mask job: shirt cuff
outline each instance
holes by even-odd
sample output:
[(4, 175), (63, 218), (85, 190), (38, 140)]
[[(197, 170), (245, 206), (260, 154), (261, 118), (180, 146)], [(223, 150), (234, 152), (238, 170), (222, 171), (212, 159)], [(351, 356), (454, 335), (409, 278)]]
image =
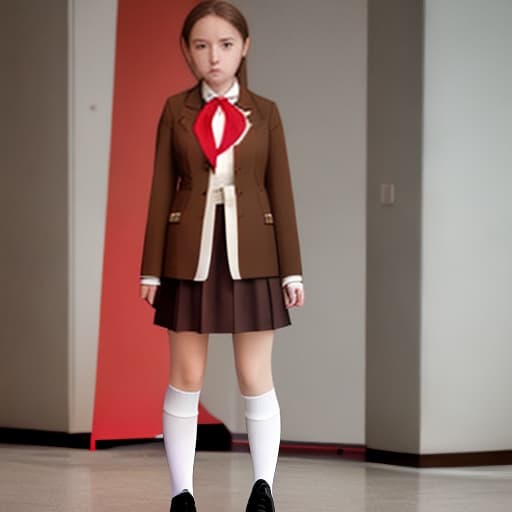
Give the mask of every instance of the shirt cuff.
[(290, 283), (301, 283), (302, 285), (303, 279), (301, 275), (291, 275), (283, 278), (282, 281), (281, 286), (283, 287)]
[(150, 276), (143, 275), (140, 279), (140, 284), (143, 285), (154, 285), (158, 286), (161, 284), (160, 279), (159, 277), (155, 276)]

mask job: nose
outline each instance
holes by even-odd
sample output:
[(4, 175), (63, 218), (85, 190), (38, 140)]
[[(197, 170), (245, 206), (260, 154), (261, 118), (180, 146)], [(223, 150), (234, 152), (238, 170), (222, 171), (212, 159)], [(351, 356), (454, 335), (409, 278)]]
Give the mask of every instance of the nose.
[(215, 64), (218, 63), (219, 57), (218, 51), (215, 46), (212, 46), (210, 52), (210, 62), (211, 64)]

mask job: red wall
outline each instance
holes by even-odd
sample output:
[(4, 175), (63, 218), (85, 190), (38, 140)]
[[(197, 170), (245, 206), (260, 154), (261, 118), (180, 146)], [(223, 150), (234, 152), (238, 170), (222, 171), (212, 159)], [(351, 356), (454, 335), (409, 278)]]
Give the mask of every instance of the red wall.
[[(195, 81), (186, 64), (179, 47), (179, 36), (183, 19), (195, 2), (190, 0), (171, 1), (167, 0), (119, 0), (118, 7), (110, 163), (104, 256), (97, 372), (91, 446), (94, 450), (96, 440), (136, 438), (150, 438), (162, 432), (162, 405), (169, 372), (168, 338), (166, 329), (152, 325), (153, 308), (140, 298), (139, 271), (152, 170), (157, 122), (166, 97), (192, 85)], [(202, 409), (199, 422), (219, 422)]]

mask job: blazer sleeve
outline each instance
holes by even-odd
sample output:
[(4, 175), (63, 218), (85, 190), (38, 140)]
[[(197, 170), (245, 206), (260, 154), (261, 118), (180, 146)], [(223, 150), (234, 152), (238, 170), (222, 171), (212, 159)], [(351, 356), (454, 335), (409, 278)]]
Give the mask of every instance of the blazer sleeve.
[(171, 143), (172, 125), (171, 113), (168, 101), (166, 101), (162, 110), (158, 123), (154, 156), (153, 173), (145, 231), (142, 258), (140, 269), (140, 275), (161, 276), (167, 225), (171, 202), (176, 185), (176, 175), (173, 163)]
[(265, 183), (273, 213), (280, 269), (281, 276), (296, 275), (302, 275), (302, 268), (299, 239), (291, 178), (283, 126), (277, 105), (273, 101), (270, 116), (269, 151), (266, 174)]

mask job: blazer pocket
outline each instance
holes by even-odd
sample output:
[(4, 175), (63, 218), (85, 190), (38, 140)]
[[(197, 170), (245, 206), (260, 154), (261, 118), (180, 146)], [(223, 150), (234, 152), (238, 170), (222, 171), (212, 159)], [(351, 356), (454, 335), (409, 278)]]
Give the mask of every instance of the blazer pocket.
[(264, 215), (264, 223), (267, 224), (274, 224), (273, 214), (270, 212), (265, 212)]
[(170, 223), (179, 223), (181, 219), (181, 211), (172, 211), (174, 212), (170, 212), (169, 217), (169, 219), (168, 219)]
[(185, 211), (190, 198), (190, 189), (183, 189), (175, 191), (172, 201), (168, 221), (171, 223), (178, 223), (181, 221), (183, 212)]
[(259, 189), (258, 194), (260, 203), (263, 214), (263, 219), (265, 224), (274, 224), (274, 219), (272, 214), (269, 200), (267, 191), (264, 189)]

